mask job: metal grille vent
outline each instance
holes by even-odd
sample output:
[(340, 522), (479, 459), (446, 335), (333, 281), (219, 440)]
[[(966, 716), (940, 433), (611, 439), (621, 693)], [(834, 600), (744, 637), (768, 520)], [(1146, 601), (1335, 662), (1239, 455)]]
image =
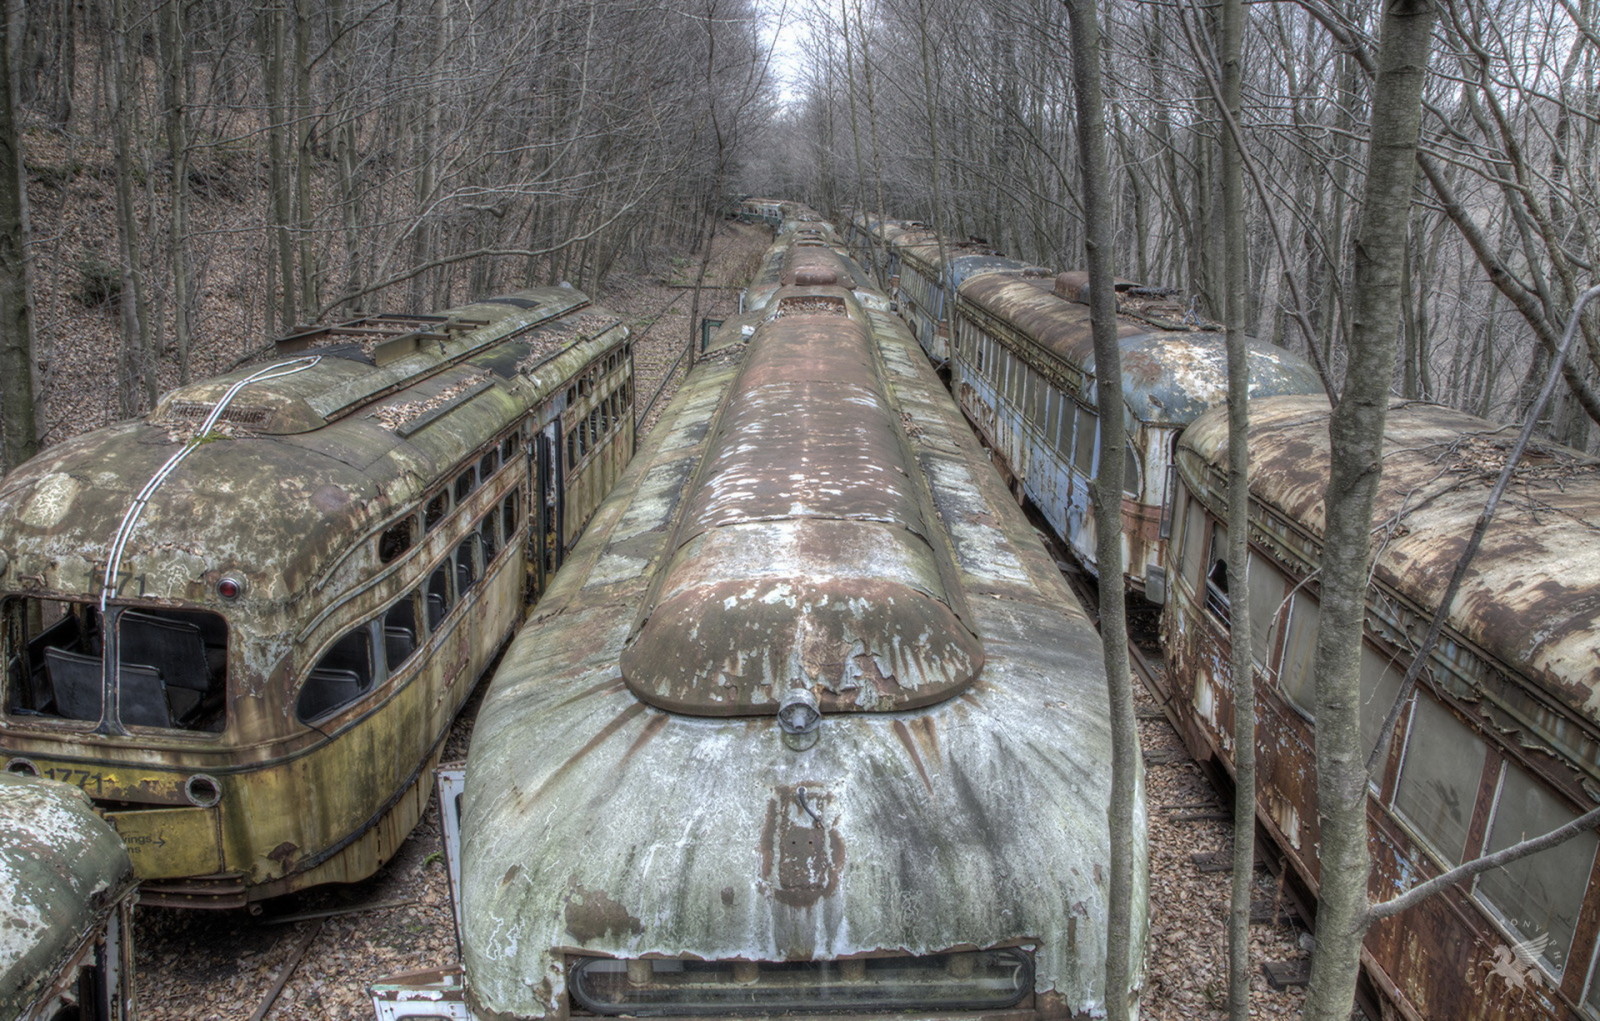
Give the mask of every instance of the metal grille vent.
[[(220, 416), (219, 421), (251, 428), (258, 428), (267, 424), (272, 415), (272, 409), (268, 408), (229, 405)], [(211, 414), (215, 405), (201, 402), (175, 401), (167, 408), (166, 417), (173, 420), (192, 421), (201, 421)]]

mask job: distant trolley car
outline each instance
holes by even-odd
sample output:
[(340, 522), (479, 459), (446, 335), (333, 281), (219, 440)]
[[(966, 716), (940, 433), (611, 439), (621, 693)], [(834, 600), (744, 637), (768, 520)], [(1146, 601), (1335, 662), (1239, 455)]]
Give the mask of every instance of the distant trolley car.
[(451, 719), (633, 453), (632, 360), (626, 329), (572, 288), (547, 286), (424, 316), (374, 316), (285, 338), (270, 361), (168, 393), (149, 417), (94, 431), (51, 448), (0, 481), (0, 644), (5, 662), (0, 744), (9, 770), (68, 781), (86, 790), (128, 844), (145, 903), (225, 907), (371, 873), (397, 849), (427, 803), (427, 777)]
[[(958, 402), (984, 441), (997, 455), (1016, 492), (1035, 506), (1057, 536), (1087, 568), (1098, 573), (1092, 488), (1099, 457), (1098, 383), (1084, 273), (1040, 274), (997, 269), (963, 278), (954, 307), (955, 331), (949, 375)], [(1165, 519), (1173, 453), (1182, 429), (1204, 410), (1225, 400), (1227, 389), (1225, 334), (1214, 324), (1196, 318), (1166, 292), (1119, 281), (1117, 292), (1124, 414), (1128, 443), (1121, 505), (1124, 577), (1131, 590), (1158, 604), (1165, 593)], [(1250, 340), (1247, 349), (1251, 398), (1280, 394), (1322, 394), (1322, 385), (1309, 363), (1285, 349)]]
[(465, 986), (442, 979), (432, 990), (378, 986), (384, 1017), (562, 1018), (581, 1015), (770, 1016), (816, 1014), (1006, 1019), (1100, 1017), (1108, 996), (1136, 997), (1144, 931), (1143, 802), (1135, 874), (1134, 989), (1105, 990), (1110, 728), (1099, 640), (908, 333), (820, 225), (797, 224), (781, 238), (781, 287), (722, 329), (498, 669), (473, 738), (466, 781), (462, 866)]

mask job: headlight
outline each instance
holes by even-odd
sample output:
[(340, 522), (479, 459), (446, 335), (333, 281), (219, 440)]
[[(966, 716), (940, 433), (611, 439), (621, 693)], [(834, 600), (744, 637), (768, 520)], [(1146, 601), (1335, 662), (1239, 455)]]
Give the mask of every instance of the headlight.
[(845, 961), (791, 962), (700, 961), (677, 959), (628, 960), (579, 957), (570, 958), (569, 989), (582, 1009), (605, 1015), (634, 1014), (672, 1015), (911, 1010), (986, 1010), (1013, 1007), (1033, 990), (1032, 960), (1024, 949), (1005, 949), (909, 957), (864, 958)]

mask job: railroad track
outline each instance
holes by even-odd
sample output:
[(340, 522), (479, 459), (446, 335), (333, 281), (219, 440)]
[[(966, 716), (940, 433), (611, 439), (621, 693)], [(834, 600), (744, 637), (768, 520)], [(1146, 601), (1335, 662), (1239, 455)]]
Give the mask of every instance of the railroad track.
[[(1190, 1017), (1192, 1007), (1175, 996), (1166, 1004), (1160, 990), (1173, 987), (1161, 980), (1163, 950), (1155, 945), (1167, 931), (1195, 933), (1198, 918), (1220, 924), (1228, 909), (1233, 790), (1231, 777), (1213, 761), (1198, 760), (1182, 740), (1178, 712), (1159, 680), (1167, 668), (1159, 644), (1159, 611), (1137, 599), (1129, 600), (1128, 662), (1139, 683), (1137, 715), (1150, 798), (1151, 887), (1153, 928), (1150, 961), (1154, 1002), (1147, 1003), (1146, 1015), (1159, 1021), (1171, 1006), (1176, 1016)], [(1272, 948), (1261, 954), (1261, 972), (1267, 988), (1254, 990), (1251, 1004), (1266, 1016), (1295, 1012), (1309, 972), (1306, 891), (1299, 889), (1265, 836), (1258, 834), (1256, 849), (1258, 874), (1250, 919)], [(1098, 580), (1065, 550), (1030, 509), (1030, 516), (1069, 587), (1099, 628)], [(1194, 776), (1196, 783), (1185, 783), (1185, 774)], [(1168, 917), (1167, 925), (1153, 920)]]

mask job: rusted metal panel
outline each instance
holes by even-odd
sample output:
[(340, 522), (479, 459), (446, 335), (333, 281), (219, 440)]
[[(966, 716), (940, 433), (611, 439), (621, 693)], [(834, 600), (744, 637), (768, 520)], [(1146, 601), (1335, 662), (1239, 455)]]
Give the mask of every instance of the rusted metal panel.
[[(738, 375), (718, 360), (699, 365), (504, 661), (480, 716), (468, 766), (463, 873), (464, 959), (472, 1001), (484, 1017), (566, 1017), (567, 955), (743, 961), (809, 961), (1028, 944), (1035, 964), (1032, 1006), (996, 1016), (1079, 1017), (1103, 1010), (1109, 731), (1098, 640), (903, 326), (852, 310), (851, 321), (872, 323), (873, 367), (861, 396), (802, 411), (828, 429), (831, 414), (898, 421), (899, 439), (871, 448), (906, 473), (887, 497), (844, 489), (828, 438), (818, 441), (827, 458), (798, 457), (783, 465), (792, 502), (835, 523), (881, 530), (890, 524), (850, 516), (868, 504), (885, 517), (916, 508), (941, 585), (970, 604), (965, 624), (982, 644), (982, 669), (965, 693), (906, 712), (824, 714), (816, 744), (792, 749), (769, 716), (707, 717), (664, 711), (639, 700), (625, 681), (623, 655), (640, 612), (676, 565), (680, 522), (702, 521), (701, 533), (741, 529), (743, 541), (834, 559), (840, 538), (804, 543), (795, 520), (764, 521), (744, 510), (784, 510), (743, 483), (717, 494), (715, 481), (745, 453), (755, 473), (763, 447), (741, 450), (762, 417), (738, 415), (741, 388), (774, 372), (755, 357)], [(729, 591), (727, 614), (752, 611), (785, 642), (776, 609)], [(829, 396), (819, 387), (787, 389), (797, 403)], [(840, 370), (858, 379), (847, 330)], [(1134, 903), (1144, 903), (1142, 837)], [(741, 336), (731, 322), (718, 337)]]
[(128, 853), (114, 831), (93, 812), (89, 799), (79, 790), (64, 783), (0, 772), (0, 911), (0, 1016), (11, 1018), (32, 1017), (37, 1009), (55, 1017), (54, 999), (64, 993), (75, 1003), (78, 992), (74, 963), (114, 919), (119, 903), (132, 892), (133, 878)]
[[(1525, 595), (1543, 578), (1586, 579), (1596, 495), (1597, 463), (1577, 451), (1540, 443), (1489, 531), (1446, 624), (1443, 640), (1424, 674), (1422, 699), (1447, 706), (1488, 744), (1490, 761), (1515, 760), (1543, 785), (1542, 797), (1565, 798), (1575, 813), (1591, 803), (1599, 749), (1588, 699), (1599, 658), (1582, 591), (1570, 601), (1546, 604)], [(1400, 670), (1416, 637), (1421, 634), (1514, 438), (1511, 430), (1449, 409), (1396, 401), (1390, 407), (1373, 531), (1380, 538), (1368, 598), (1367, 644), (1394, 642)], [(1471, 890), (1452, 889), (1371, 930), (1363, 954), (1369, 975), (1402, 1016), (1486, 1019), (1561, 1019), (1581, 1017), (1592, 935), (1572, 938), (1566, 963), (1548, 972), (1521, 948)], [(1291, 583), (1313, 576), (1319, 557), (1329, 450), (1327, 407), (1310, 398), (1276, 397), (1252, 407), (1252, 544), (1278, 562)], [(1259, 816), (1313, 892), (1318, 879), (1314, 727), (1267, 678), (1258, 678)], [(1166, 676), (1193, 681), (1192, 737), (1229, 759), (1232, 706), (1226, 634), (1194, 592), (1195, 578), (1176, 575), (1163, 625), (1171, 666)], [(1372, 896), (1379, 901), (1439, 874), (1447, 865), (1417, 837), (1393, 804), (1401, 754), (1391, 749), (1368, 801)], [(1214, 411), (1198, 419), (1185, 435), (1179, 459), (1183, 480), (1214, 519), (1223, 513), (1226, 417)], [(1483, 828), (1497, 789), (1498, 768), (1467, 792), (1469, 817)], [(1577, 919), (1594, 926), (1593, 890)], [(1575, 648), (1583, 662), (1575, 671), (1567, 665)], [(1181, 703), (1192, 694), (1181, 689), (1172, 693)]]
[[(1484, 540), (1451, 611), (1450, 628), (1515, 674), (1528, 677), (1590, 725), (1600, 723), (1600, 573), (1593, 536), (1600, 523), (1600, 462), (1572, 449), (1536, 440)], [(1375, 579), (1416, 607), (1436, 607), (1515, 435), (1512, 429), (1445, 407), (1397, 401), (1391, 405), (1383, 448), (1383, 476), (1374, 507), (1374, 524), (1383, 540), (1375, 564)], [(1324, 527), (1323, 498), (1329, 461), (1328, 408), (1318, 399), (1284, 397), (1252, 404), (1251, 493), (1319, 537)], [(1225, 417), (1215, 413), (1195, 422), (1183, 444), (1211, 464), (1225, 465)], [(1600, 778), (1600, 762), (1586, 753), (1585, 770)], [(1546, 732), (1539, 740), (1562, 745), (1565, 739)]]

